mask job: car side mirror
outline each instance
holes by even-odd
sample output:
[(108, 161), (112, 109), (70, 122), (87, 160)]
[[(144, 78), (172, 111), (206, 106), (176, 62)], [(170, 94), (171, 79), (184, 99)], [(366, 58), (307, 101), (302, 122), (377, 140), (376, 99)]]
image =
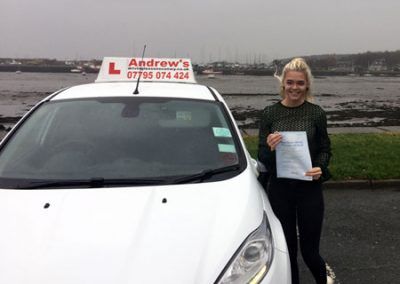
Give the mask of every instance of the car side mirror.
[(255, 165), (259, 173), (264, 173), (268, 172), (267, 168), (266, 167), (263, 163), (258, 160), (253, 160), (255, 161)]
[(259, 173), (264, 173), (268, 172), (268, 171), (264, 164), (258, 160), (252, 158), (251, 160), (251, 164), (252, 163), (254, 168), (256, 168)]

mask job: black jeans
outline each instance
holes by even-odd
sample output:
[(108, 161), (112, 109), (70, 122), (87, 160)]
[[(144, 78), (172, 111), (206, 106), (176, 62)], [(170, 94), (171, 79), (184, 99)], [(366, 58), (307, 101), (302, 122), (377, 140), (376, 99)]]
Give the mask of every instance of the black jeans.
[(301, 252), (305, 263), (310, 270), (317, 284), (326, 284), (326, 273), (325, 262), (319, 254), (319, 246), (323, 220), (324, 208), (324, 204), (321, 183), (317, 181), (301, 181), (271, 177), (268, 187), (268, 194), (273, 211), (282, 224), (288, 247), (291, 264), (292, 284), (299, 284), (299, 274), (297, 260), (297, 248), (298, 240), (296, 226), (297, 225), (299, 236)]

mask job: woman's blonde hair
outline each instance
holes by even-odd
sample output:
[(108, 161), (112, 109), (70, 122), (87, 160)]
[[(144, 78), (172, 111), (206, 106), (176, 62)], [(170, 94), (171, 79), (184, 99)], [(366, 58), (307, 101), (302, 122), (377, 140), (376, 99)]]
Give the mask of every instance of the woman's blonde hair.
[(284, 86), (284, 82), (286, 75), (289, 71), (296, 71), (301, 72), (305, 75), (307, 83), (307, 87), (305, 99), (307, 101), (312, 101), (313, 99), (311, 90), (313, 78), (312, 76), (311, 69), (303, 58), (294, 58), (288, 63), (284, 66), (282, 73), (279, 77), (275, 71), (274, 77), (278, 79), (280, 82), (280, 94), (283, 99), (285, 97)]

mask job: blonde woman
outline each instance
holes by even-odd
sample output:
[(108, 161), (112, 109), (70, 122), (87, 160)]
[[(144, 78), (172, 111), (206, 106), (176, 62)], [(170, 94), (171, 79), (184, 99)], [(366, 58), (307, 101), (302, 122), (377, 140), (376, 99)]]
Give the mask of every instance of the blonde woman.
[[(319, 253), (319, 246), (323, 220), (324, 205), (321, 182), (329, 178), (328, 165), (331, 156), (330, 141), (327, 131), (326, 115), (322, 108), (312, 103), (311, 89), (312, 85), (312, 75), (309, 67), (302, 58), (294, 58), (284, 68), (281, 76), (276, 76), (280, 82), (280, 93), (282, 97), (281, 101), (264, 109), (260, 126), (258, 159), (265, 164), (270, 174), (267, 190), (270, 201), (275, 214), (281, 222), (287, 242), (291, 262), (292, 280), (293, 284), (299, 283), (299, 275), (297, 261), (297, 244), (298, 240), (297, 227), (299, 236), (301, 253), (317, 284), (333, 283), (334, 276)], [(275, 148), (281, 142), (282, 138), (280, 131), (306, 131), (312, 164), (312, 168), (307, 171), (304, 175), (312, 177), (312, 181), (278, 178), (276, 174)]]

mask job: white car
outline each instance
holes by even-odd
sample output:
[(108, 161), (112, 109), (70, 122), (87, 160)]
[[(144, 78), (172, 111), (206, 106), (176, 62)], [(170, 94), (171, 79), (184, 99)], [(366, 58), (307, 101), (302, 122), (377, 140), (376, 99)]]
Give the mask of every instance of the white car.
[[(194, 83), (191, 69), (181, 60), (135, 59), (138, 66), (132, 65), (132, 59), (106, 58), (96, 83), (72, 87), (52, 94), (27, 113), (2, 141), (0, 148), (0, 283), (59, 284), (153, 283), (157, 284), (220, 283), (256, 283), (291, 284), (288, 253), (281, 225), (274, 215), (263, 189), (257, 181), (257, 169), (247, 150), (232, 116), (221, 95), (214, 89)], [(138, 74), (143, 77), (137, 87)], [(163, 61), (176, 63), (167, 65)]]

